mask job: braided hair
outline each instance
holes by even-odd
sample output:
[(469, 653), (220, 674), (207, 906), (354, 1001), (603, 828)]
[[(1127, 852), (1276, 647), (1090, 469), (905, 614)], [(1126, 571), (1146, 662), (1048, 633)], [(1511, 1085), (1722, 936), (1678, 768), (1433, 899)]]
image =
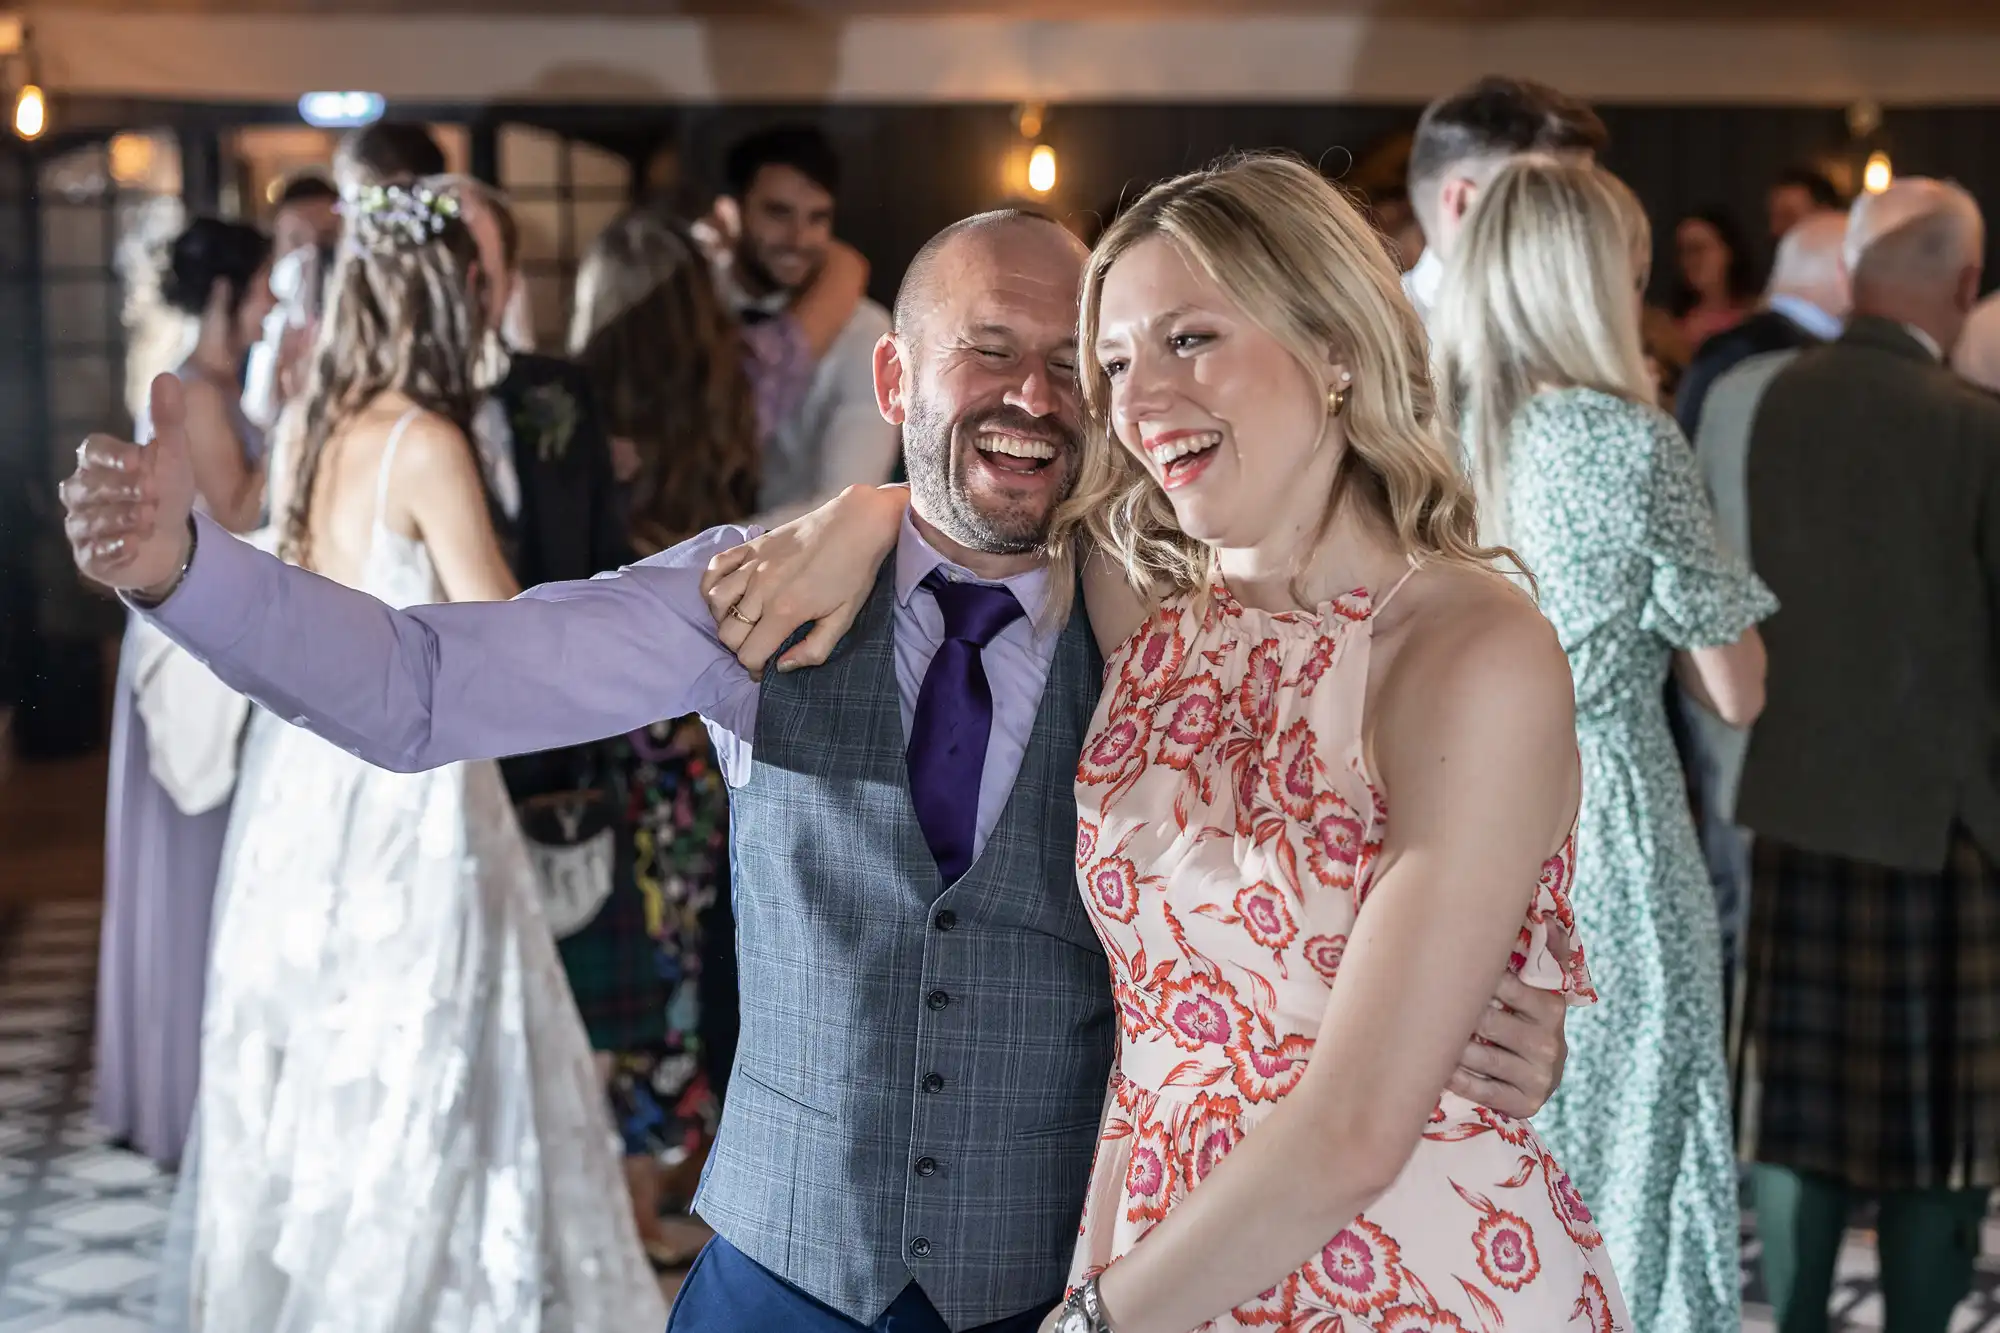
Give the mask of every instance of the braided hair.
[(303, 402), (303, 435), (295, 466), (293, 496), (281, 536), (281, 554), (298, 564), (310, 565), (309, 523), (317, 478), (328, 441), (383, 393), (399, 393), (468, 432), (479, 395), (474, 376), (488, 323), (479, 292), (469, 276), (478, 254), (456, 194), (419, 184), (367, 188), (342, 206), (347, 226), (329, 285), (327, 310), (318, 332)]

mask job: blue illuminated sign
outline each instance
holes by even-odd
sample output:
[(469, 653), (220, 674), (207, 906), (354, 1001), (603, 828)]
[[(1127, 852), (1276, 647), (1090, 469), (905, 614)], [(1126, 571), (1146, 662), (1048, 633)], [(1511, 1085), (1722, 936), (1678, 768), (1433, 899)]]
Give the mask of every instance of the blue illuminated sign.
[(385, 99), (379, 94), (354, 91), (341, 92), (314, 92), (304, 95), (299, 102), (299, 114), (309, 125), (325, 128), (344, 128), (366, 125), (381, 119), (385, 109)]

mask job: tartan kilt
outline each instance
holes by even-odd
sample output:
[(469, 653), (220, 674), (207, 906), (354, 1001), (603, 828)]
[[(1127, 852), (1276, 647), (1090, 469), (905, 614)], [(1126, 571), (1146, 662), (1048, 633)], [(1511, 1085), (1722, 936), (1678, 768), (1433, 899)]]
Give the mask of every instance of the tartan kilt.
[(1940, 872), (1912, 872), (1811, 852), (1760, 837), (1755, 841), (1738, 1078), (1737, 1120), (1744, 1158), (1832, 1178), (1852, 1188), (1869, 1191), (2000, 1186), (2000, 879), (1991, 860), (1962, 828), (1954, 828), (1948, 860)]
[(659, 946), (648, 931), (643, 898), (632, 875), (634, 855), (627, 831), (621, 828), (613, 887), (597, 915), (577, 932), (556, 942), (593, 1051), (625, 1054), (647, 1050), (659, 1044), (666, 1035), (668, 992), (662, 975)]
[[(645, 904), (636, 880), (634, 831), (628, 819), (616, 819), (611, 890), (593, 918), (556, 944), (593, 1052), (623, 1053), (648, 1049), (664, 1039), (668, 996), (657, 945), (647, 927)], [(505, 759), (501, 766), (511, 796), (524, 812), (530, 799), (552, 793), (607, 787), (614, 751), (604, 743)]]

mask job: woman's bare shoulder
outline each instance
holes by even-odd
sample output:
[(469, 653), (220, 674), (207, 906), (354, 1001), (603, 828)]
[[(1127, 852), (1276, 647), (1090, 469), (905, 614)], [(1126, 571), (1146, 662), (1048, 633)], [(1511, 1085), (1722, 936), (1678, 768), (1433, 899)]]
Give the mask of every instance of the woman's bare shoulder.
[(1444, 699), (1452, 706), (1515, 708), (1573, 725), (1573, 687), (1568, 661), (1552, 626), (1523, 587), (1498, 572), (1467, 566), (1436, 564), (1420, 570), (1391, 608), (1385, 636), (1393, 643), (1393, 657), (1376, 686), (1384, 707), (1421, 700), (1425, 709)]
[(446, 415), (430, 410), (418, 410), (401, 429), (400, 439), (395, 436), (403, 414), (382, 415), (359, 425), (358, 433), (373, 437), (377, 448), (386, 450), (394, 438), (396, 450), (392, 465), (397, 478), (442, 481), (461, 474), (473, 462), (468, 440), (464, 431)]

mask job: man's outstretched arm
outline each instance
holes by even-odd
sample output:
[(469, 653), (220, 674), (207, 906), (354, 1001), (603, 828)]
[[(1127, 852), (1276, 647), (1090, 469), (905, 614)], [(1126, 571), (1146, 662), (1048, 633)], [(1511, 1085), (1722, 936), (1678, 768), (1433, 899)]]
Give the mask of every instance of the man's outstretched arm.
[(190, 513), (194, 498), (177, 382), (165, 376), (154, 388), (155, 444), (145, 447), (94, 436), (79, 451), (78, 471), (63, 485), (69, 537), (81, 572), (130, 596), (138, 608), (230, 685), (276, 713), (383, 767), (406, 771), (462, 760), (536, 751), (599, 738), (696, 711), (747, 740), (755, 719), (755, 685), (717, 639), (698, 584), (708, 558), (749, 534), (721, 528), (605, 579), (540, 587), (511, 602), (450, 604), (397, 610), (353, 589), (283, 563)]

